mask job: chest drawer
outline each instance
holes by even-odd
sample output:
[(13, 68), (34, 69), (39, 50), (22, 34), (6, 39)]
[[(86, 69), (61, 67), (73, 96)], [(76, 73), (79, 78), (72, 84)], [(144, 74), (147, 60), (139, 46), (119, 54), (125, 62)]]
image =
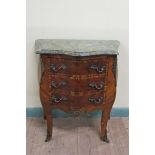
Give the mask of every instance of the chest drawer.
[(107, 58), (106, 56), (93, 58), (89, 58), (85, 57), (86, 58), (72, 57), (71, 58), (68, 56), (58, 56), (54, 55), (56, 56), (49, 56), (48, 59), (50, 59), (50, 65), (49, 63), (50, 73), (53, 74), (66, 74), (79, 75), (96, 74), (106, 74), (108, 69), (108, 63)]
[(101, 90), (105, 90), (106, 82), (105, 77), (106, 79), (105, 75), (101, 76), (103, 75), (94, 75), (88, 76), (90, 75), (82, 76), (69, 76), (55, 75), (51, 75), (51, 79), (49, 85), (49, 86), (51, 89), (52, 90), (77, 90), (75, 91), (82, 90), (94, 90), (98, 91)]
[[(59, 106), (63, 105), (67, 106), (71, 108), (79, 109), (86, 106), (91, 105), (95, 106), (102, 105), (105, 103), (105, 96), (104, 92), (94, 93), (96, 92), (86, 92), (88, 93), (82, 92), (67, 92), (69, 93), (63, 92), (54, 92), (53, 94), (52, 92), (49, 100), (51, 105), (59, 105)], [(73, 93), (75, 94), (72, 94)]]

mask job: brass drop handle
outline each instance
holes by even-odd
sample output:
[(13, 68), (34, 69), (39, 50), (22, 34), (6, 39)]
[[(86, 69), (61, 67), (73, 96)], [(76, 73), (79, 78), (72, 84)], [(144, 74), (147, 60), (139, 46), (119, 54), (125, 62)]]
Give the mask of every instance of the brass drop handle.
[(67, 85), (67, 82), (66, 81), (62, 81), (59, 83), (54, 82), (56, 81), (52, 81), (51, 84), (52, 87), (55, 88), (63, 87)]
[(64, 64), (60, 65), (62, 66), (57, 67), (56, 64), (51, 64), (51, 70), (55, 72), (58, 72), (60, 70), (64, 70), (68, 67)]
[(94, 69), (95, 70), (99, 73), (105, 72), (106, 70), (106, 66), (100, 66), (98, 67), (97, 65), (93, 64), (90, 66), (90, 69)]
[(62, 97), (60, 96), (52, 96), (52, 102), (58, 103), (62, 101), (67, 101), (68, 100), (67, 97), (63, 96)]
[(94, 82), (90, 83), (89, 86), (98, 90), (99, 90), (103, 89), (104, 85), (104, 82), (102, 80), (98, 85)]
[(103, 102), (103, 97), (96, 98), (90, 97), (89, 100), (89, 102), (96, 104), (104, 103)]

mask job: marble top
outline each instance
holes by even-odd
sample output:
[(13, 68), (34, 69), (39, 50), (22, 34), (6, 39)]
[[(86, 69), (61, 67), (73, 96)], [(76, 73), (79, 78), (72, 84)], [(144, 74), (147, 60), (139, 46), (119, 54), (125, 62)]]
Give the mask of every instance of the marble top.
[(118, 53), (118, 48), (120, 44), (119, 41), (115, 40), (75, 40), (57, 39), (39, 39), (35, 41), (35, 52), (38, 54), (62, 54), (74, 56), (82, 56), (99, 55), (117, 55)]

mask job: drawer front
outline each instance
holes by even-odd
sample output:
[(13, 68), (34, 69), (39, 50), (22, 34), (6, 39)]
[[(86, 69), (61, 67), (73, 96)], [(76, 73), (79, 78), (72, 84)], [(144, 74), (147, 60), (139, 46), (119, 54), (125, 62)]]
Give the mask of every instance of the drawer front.
[(52, 93), (51, 91), (50, 99), (50, 103), (53, 104), (58, 105), (71, 104), (72, 107), (81, 107), (85, 105), (91, 104), (92, 105), (100, 105), (104, 104), (105, 94), (103, 91), (98, 92), (94, 91), (53, 91)]
[(50, 70), (51, 74), (63, 74), (78, 75), (98, 74), (106, 74), (108, 69), (108, 62), (106, 56), (94, 58), (88, 58), (90, 57), (83, 58), (71, 57), (71, 59), (68, 55), (68, 57), (64, 56), (51, 56), (49, 57), (50, 61)]
[(88, 76), (90, 75), (84, 76), (76, 76), (78, 77), (72, 76), (67, 76), (55, 75), (51, 75), (51, 79), (49, 85), (50, 89), (54, 91), (57, 90), (72, 90), (76, 91), (83, 90), (89, 90), (100, 91), (105, 90), (106, 86), (105, 78), (103, 74), (103, 77), (99, 75), (94, 75)]

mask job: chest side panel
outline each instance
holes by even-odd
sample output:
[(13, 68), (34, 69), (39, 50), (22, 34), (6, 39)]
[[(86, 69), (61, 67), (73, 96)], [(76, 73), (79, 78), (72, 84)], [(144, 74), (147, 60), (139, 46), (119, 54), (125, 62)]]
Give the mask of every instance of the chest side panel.
[(108, 64), (108, 69), (109, 67), (106, 80), (106, 91), (105, 98), (105, 102), (107, 105), (108, 106), (112, 106), (115, 100), (116, 93), (116, 89), (117, 81), (116, 76), (117, 60), (117, 56), (113, 55), (115, 56), (109, 56), (108, 59), (109, 63)]

